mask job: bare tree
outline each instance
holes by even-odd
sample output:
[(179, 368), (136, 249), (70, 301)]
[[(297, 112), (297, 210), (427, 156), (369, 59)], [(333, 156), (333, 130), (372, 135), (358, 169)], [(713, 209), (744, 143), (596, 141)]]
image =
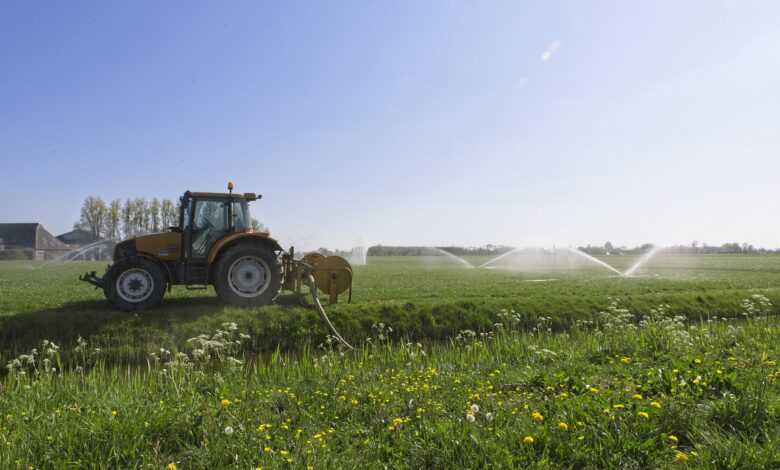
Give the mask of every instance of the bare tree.
[(122, 216), (121, 202), (119, 199), (115, 199), (109, 204), (105, 224), (105, 230), (106, 238), (113, 240), (117, 240), (120, 235), (120, 223)]
[(103, 229), (107, 213), (107, 208), (104, 202), (100, 197), (88, 196), (84, 201), (82, 205), (79, 226), (92, 233), (93, 236), (97, 238), (101, 236)]
[(161, 205), (161, 216), (162, 224), (163, 228), (166, 228), (177, 225), (176, 217), (176, 213), (173, 202), (168, 199), (163, 199)]
[(133, 203), (130, 199), (126, 199), (124, 205), (122, 209), (122, 216), (123, 230), (124, 238), (131, 238), (134, 232), (133, 227), (134, 214), (133, 213)]
[(160, 217), (161, 205), (159, 199), (155, 197), (151, 201), (148, 206), (150, 227), (152, 232), (160, 232)]
[(268, 228), (265, 225), (254, 218), (251, 218), (251, 229), (256, 232), (268, 232)]
[(134, 234), (141, 234), (146, 233), (146, 216), (145, 212), (146, 206), (146, 202), (144, 198), (135, 198), (133, 201), (133, 220)]

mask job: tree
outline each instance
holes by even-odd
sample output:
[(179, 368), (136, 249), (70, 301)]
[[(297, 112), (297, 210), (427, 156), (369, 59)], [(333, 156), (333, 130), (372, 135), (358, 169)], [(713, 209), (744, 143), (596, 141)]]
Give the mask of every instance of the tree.
[(135, 198), (133, 201), (133, 228), (134, 234), (141, 234), (146, 233), (146, 202), (144, 198)]
[(100, 197), (88, 196), (82, 204), (80, 220), (77, 225), (85, 230), (89, 231), (95, 238), (99, 238), (103, 230), (107, 213), (107, 208), (104, 202)]
[(608, 241), (607, 241), (604, 246), (604, 251), (605, 249), (606, 253), (610, 253), (614, 251), (614, 248), (612, 243)]
[(162, 227), (165, 228), (177, 225), (177, 217), (173, 202), (168, 199), (163, 199), (161, 205), (161, 215)]
[(109, 204), (105, 227), (105, 233), (107, 238), (111, 240), (117, 240), (120, 236), (121, 206), (121, 202), (119, 199), (115, 199)]
[(160, 231), (160, 215), (161, 205), (159, 200), (155, 196), (149, 204), (149, 216), (151, 231), (156, 233)]
[(130, 199), (126, 199), (124, 206), (122, 210), (122, 216), (124, 236), (126, 238), (132, 237), (135, 232), (134, 227), (135, 214), (134, 213), (134, 202)]
[(258, 221), (257, 219), (253, 218), (251, 218), (251, 227), (253, 231), (258, 232), (267, 232), (268, 230), (266, 226)]

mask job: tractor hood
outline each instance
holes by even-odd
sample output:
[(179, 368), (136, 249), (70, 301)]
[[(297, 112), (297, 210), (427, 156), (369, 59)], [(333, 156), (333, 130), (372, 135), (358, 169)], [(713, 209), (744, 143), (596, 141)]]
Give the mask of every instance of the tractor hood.
[(165, 232), (140, 236), (123, 241), (116, 246), (114, 256), (115, 260), (121, 259), (141, 253), (159, 259), (167, 261), (174, 261), (179, 259), (181, 254), (181, 233), (177, 232)]

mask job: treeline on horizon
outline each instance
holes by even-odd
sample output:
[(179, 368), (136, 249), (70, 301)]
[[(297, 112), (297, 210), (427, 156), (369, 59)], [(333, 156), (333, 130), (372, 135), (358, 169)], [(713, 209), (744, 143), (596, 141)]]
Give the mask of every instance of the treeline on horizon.
[[(669, 254), (761, 254), (780, 253), (780, 249), (769, 249), (761, 247), (755, 247), (753, 244), (732, 242), (723, 244), (719, 246), (711, 246), (706, 243), (701, 243), (697, 241), (693, 241), (690, 245), (675, 245), (667, 247), (662, 247), (664, 253)], [(579, 250), (591, 255), (637, 255), (645, 253), (653, 248), (653, 244), (647, 243), (633, 248), (621, 247), (615, 247), (611, 242), (607, 242), (602, 246), (592, 246), (590, 245), (578, 247)]]

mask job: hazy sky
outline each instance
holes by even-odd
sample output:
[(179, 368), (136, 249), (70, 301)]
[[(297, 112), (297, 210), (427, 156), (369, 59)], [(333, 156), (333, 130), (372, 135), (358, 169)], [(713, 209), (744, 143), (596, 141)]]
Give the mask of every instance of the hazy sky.
[(252, 209), (285, 245), (347, 247), (360, 243), (431, 245), (501, 243), (513, 245), (680, 243), (741, 241), (780, 248), (780, 2), (669, 1), (665, 2), (457, 2), (453, 1), (365, 2), (2, 2), (0, 10), (0, 221), (39, 221), (56, 234), (71, 228), (83, 198), (175, 197), (185, 190), (222, 191), (229, 178), (239, 190), (265, 194)]

